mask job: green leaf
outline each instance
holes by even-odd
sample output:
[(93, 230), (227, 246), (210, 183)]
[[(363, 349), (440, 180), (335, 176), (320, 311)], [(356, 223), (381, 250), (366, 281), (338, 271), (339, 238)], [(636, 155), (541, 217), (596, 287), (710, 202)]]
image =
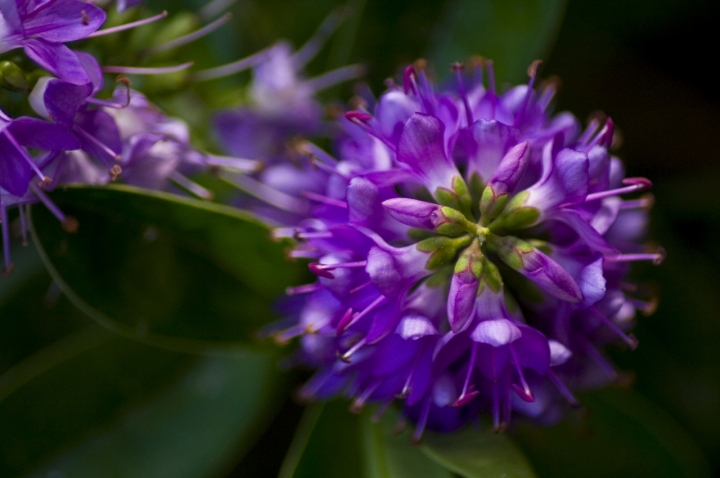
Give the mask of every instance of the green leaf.
[(0, 476), (39, 476), (187, 477), (206, 476), (218, 472), (230, 459), (247, 450), (265, 422), (269, 394), (277, 385), (274, 358), (267, 354), (238, 352), (235, 357), (198, 356), (167, 351), (124, 339), (93, 325), (33, 355), (0, 377)]
[(33, 207), (31, 222), (38, 249), (52, 275), (62, 290), (77, 307), (106, 327), (129, 337), (169, 348), (191, 350), (247, 344), (260, 327), (272, 321), (270, 306), (287, 285), (301, 281), (302, 267), (284, 260), (284, 244), (270, 241), (267, 227), (236, 209), (159, 192), (152, 192), (126, 186), (72, 187), (54, 193), (52, 198), (65, 213), (76, 217), (79, 222), (78, 232), (70, 235), (62, 230), (53, 216), (43, 207)]
[(438, 72), (449, 71), (450, 64), (457, 61), (463, 62), (474, 55), (480, 55), (493, 60), (497, 84), (522, 81), (526, 78), (526, 69), (534, 60), (546, 58), (559, 29), (565, 6), (566, 0), (520, 0), (516, 1), (494, 0), (456, 0), (448, 3), (445, 13), (438, 25), (433, 37), (432, 47), (428, 55)]
[(516, 435), (533, 465), (542, 476), (567, 477), (647, 476), (656, 478), (685, 476), (690, 477), (707, 477), (713, 476), (699, 448), (678, 424), (661, 409), (638, 394), (630, 391), (610, 389), (582, 397), (582, 401), (589, 413), (574, 420), (570, 417), (561, 424), (552, 428), (536, 427), (525, 425), (520, 427)]
[(365, 478), (452, 478), (453, 474), (447, 469), (430, 459), (422, 453), (419, 446), (411, 442), (410, 435), (407, 431), (401, 434), (393, 431), (399, 413), (392, 410), (387, 410), (379, 422), (374, 422), (370, 413), (363, 413), (361, 427), (364, 449)]
[(336, 400), (325, 404), (316, 404), (308, 407), (302, 419), (279, 474), (279, 478), (362, 478), (362, 463), (360, 457), (359, 425), (357, 416), (349, 412), (346, 404)]
[(434, 432), (426, 431), (423, 436), (422, 450), (432, 459), (443, 466), (467, 478), (488, 478), (495, 477), (514, 478), (535, 477), (534, 472), (523, 454), (514, 444), (507, 434), (497, 434), (486, 428), (482, 430), (468, 427), (462, 430), (445, 434)]

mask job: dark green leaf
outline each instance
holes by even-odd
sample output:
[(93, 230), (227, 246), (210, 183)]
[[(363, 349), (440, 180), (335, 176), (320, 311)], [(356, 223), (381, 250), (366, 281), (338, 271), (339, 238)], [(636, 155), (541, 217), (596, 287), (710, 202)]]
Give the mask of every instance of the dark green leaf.
[(534, 472), (523, 454), (514, 444), (507, 434), (496, 434), (486, 427), (482, 430), (470, 427), (462, 430), (445, 434), (430, 432), (424, 432), (422, 450), (431, 458), (445, 467), (467, 478), (490, 478), (535, 477)]
[(542, 476), (565, 477), (601, 477), (614, 476), (651, 477), (697, 477), (712, 476), (707, 464), (698, 447), (678, 425), (662, 410), (636, 393), (622, 390), (606, 390), (582, 398), (589, 414), (585, 417), (569, 419), (560, 425), (552, 428), (533, 427), (527, 424), (518, 430), (517, 437), (527, 452), (530, 460)]
[(307, 409), (292, 443), (278, 478), (362, 478), (362, 463), (360, 457), (359, 422), (357, 416), (350, 413), (344, 403), (337, 400), (326, 404), (316, 404)]
[(46, 265), (64, 293), (82, 310), (108, 328), (130, 337), (171, 348), (196, 350), (208, 347), (222, 347), (247, 342), (260, 327), (272, 321), (270, 306), (287, 285), (299, 282), (302, 269), (284, 259), (283, 244), (272, 242), (264, 225), (235, 209), (158, 192), (150, 192), (126, 186), (99, 187), (71, 187), (53, 194), (53, 200), (68, 214), (76, 217), (80, 225), (76, 234), (68, 234), (62, 230), (53, 216), (44, 207), (34, 207), (32, 216), (33, 234)]
[(235, 357), (206, 357), (177, 353), (151, 347), (121, 338), (93, 325), (28, 358), (0, 377), (0, 476), (75, 476), (152, 477), (161, 476), (188, 477), (207, 476), (226, 464), (233, 455), (246, 450), (264, 422), (269, 393), (277, 386), (273, 356), (239, 351)]
[(463, 62), (473, 55), (480, 55), (493, 60), (497, 84), (522, 81), (527, 68), (535, 59), (545, 59), (560, 27), (565, 7), (565, 0), (521, 0), (517, 1), (493, 0), (456, 0), (448, 3), (446, 11), (435, 32), (433, 46), (430, 50), (429, 57), (439, 72), (449, 71), (450, 64), (457, 61)]
[(425, 456), (418, 445), (412, 443), (409, 432), (399, 433), (393, 431), (398, 415), (394, 410), (387, 410), (379, 422), (374, 422), (369, 413), (365, 413), (362, 418), (361, 429), (364, 448), (364, 459), (366, 478), (452, 478), (453, 474), (447, 469)]

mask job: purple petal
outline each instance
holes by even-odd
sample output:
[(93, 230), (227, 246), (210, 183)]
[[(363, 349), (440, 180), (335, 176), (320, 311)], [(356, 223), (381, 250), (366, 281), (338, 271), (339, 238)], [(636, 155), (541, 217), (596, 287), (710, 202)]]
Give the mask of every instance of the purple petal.
[(25, 194), (28, 188), (29, 183), (32, 178), (33, 172), (30, 166), (27, 162), (24, 156), (7, 137), (7, 131), (0, 133), (0, 187), (12, 194), (16, 196), (21, 196)]
[(471, 177), (473, 173), (477, 173), (484, 182), (488, 181), (492, 176), (506, 152), (513, 138), (512, 128), (496, 121), (479, 120), (469, 127), (461, 130), (457, 146), (467, 157), (467, 178)]
[(560, 365), (564, 363), (572, 356), (572, 352), (566, 347), (561, 343), (554, 340), (549, 340), (550, 356), (550, 365), (553, 366)]
[(24, 41), (24, 50), (27, 55), (42, 67), (46, 69), (60, 78), (74, 84), (81, 84), (88, 83), (90, 79), (84, 69), (77, 57), (69, 48), (62, 44), (48, 42), (38, 38), (32, 38)]
[(490, 345), (494, 347), (498, 347), (509, 344), (519, 339), (522, 335), (521, 330), (509, 320), (505, 319), (495, 319), (480, 322), (472, 332), (471, 337), (474, 341)]
[(416, 113), (407, 121), (398, 145), (397, 156), (399, 162), (407, 164), (412, 170), (425, 179), (425, 184), (433, 194), (438, 187), (452, 189), (452, 177), (460, 176), (454, 164), (445, 153), (444, 136), (445, 126), (439, 119), (433, 116)]
[(381, 132), (395, 145), (399, 142), (405, 123), (412, 114), (421, 110), (420, 106), (414, 98), (404, 94), (397, 90), (391, 90), (383, 95), (380, 99), (375, 111), (375, 116), (379, 124)]
[(408, 198), (393, 198), (382, 202), (382, 205), (390, 216), (398, 221), (411, 227), (434, 231), (435, 227), (433, 217), (439, 213), (440, 206), (436, 204)]
[(529, 157), (529, 147), (528, 142), (523, 142), (513, 147), (506, 153), (489, 182), (493, 189), (496, 195), (507, 194), (512, 194), (512, 193), (520, 181), (527, 168)]
[(542, 375), (546, 374), (550, 365), (551, 358), (549, 341), (541, 332), (531, 327), (523, 325), (521, 329), (522, 336), (515, 342), (512, 345), (520, 366), (524, 368), (530, 368)]
[[(101, 90), (103, 86), (103, 74), (100, 65), (93, 55), (83, 52), (74, 52), (87, 74), (91, 81), (92, 87), (92, 94), (94, 94)], [(125, 94), (125, 88), (121, 88), (123, 93), (123, 102)]]
[(67, 151), (79, 149), (80, 144), (76, 137), (65, 128), (59, 125), (51, 124), (36, 118), (26, 117), (20, 117), (12, 122), (8, 129), (19, 143), (24, 146), (31, 148), (50, 151), (65, 150)]
[(81, 85), (73, 84), (62, 80), (52, 79), (43, 83), (38, 82), (37, 87), (44, 86), (44, 91), (42, 96), (48, 117), (55, 122), (71, 129), (74, 122), (76, 114), (82, 105), (92, 92), (92, 86), (89, 82)]
[(105, 20), (106, 14), (102, 9), (80, 0), (55, 0), (46, 3), (32, 11), (24, 20), (23, 25), (26, 36), (36, 36), (48, 41), (60, 43), (82, 39), (99, 28)]
[(416, 340), (423, 337), (431, 335), (438, 335), (437, 329), (427, 317), (417, 314), (410, 314), (403, 317), (396, 330), (397, 334), (404, 339), (409, 340)]
[(447, 303), (447, 308), (448, 320), (454, 332), (459, 332), (468, 324), (474, 310), (477, 296), (479, 280), (472, 272), (469, 265), (467, 269), (454, 273), (451, 280)]

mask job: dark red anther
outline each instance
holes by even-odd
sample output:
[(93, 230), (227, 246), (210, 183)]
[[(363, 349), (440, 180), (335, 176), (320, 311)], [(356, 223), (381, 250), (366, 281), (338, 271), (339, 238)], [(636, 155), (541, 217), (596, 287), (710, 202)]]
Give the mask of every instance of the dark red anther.
[(329, 266), (314, 262), (309, 264), (308, 263), (308, 267), (311, 272), (318, 276), (333, 279), (336, 277), (326, 268)]
[(648, 189), (652, 187), (652, 183), (649, 179), (641, 177), (632, 177), (630, 178), (626, 178), (622, 180), (622, 184), (630, 186), (637, 186), (637, 190), (643, 190)]
[(367, 113), (359, 111), (350, 111), (345, 113), (345, 118), (350, 121), (354, 123), (360, 122), (365, 123), (372, 119), (371, 115)]
[(407, 95), (410, 90), (415, 94), (417, 93), (414, 84), (415, 69), (413, 65), (409, 65), (404, 71), (403, 75), (403, 79), (404, 91)]

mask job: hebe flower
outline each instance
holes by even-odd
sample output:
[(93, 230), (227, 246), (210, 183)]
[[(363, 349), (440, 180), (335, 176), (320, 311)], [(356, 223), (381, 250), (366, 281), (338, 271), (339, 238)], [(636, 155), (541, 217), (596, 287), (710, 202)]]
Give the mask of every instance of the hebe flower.
[(488, 411), (496, 430), (504, 429), (514, 412), (546, 421), (556, 420), (564, 405), (577, 403), (570, 389), (600, 385), (616, 378), (616, 373), (599, 351), (607, 343), (620, 339), (634, 349), (638, 341), (627, 333), (637, 310), (647, 311), (651, 304), (630, 296), (633, 289), (626, 277), (629, 262), (640, 260), (662, 261), (663, 251), (648, 251), (642, 244), (648, 199), (624, 200), (622, 195), (650, 187), (645, 178), (625, 178), (623, 164), (608, 152), (613, 136), (613, 121), (592, 121), (582, 133), (577, 120), (568, 113), (550, 116), (550, 104), (556, 89), (550, 83), (535, 92), (537, 62), (529, 68), (530, 83), (496, 93), (491, 62), (486, 62), (490, 88), (483, 86), (481, 62), (475, 65), (475, 80), (467, 85), (459, 65), (454, 66), (458, 81), (455, 91), (437, 94), (421, 68), (407, 67), (402, 86), (392, 86), (378, 99), (372, 112), (364, 108), (348, 112), (339, 124), (338, 160), (319, 153), (314, 162), (325, 175), (322, 193), (300, 192), (317, 203), (310, 214), (292, 227), (277, 229), (276, 235), (292, 235), (299, 241), (292, 256), (313, 258), (310, 268), (318, 277), (317, 282), (288, 290), (296, 298), (284, 329), (273, 334), (280, 343), (301, 335), (300, 361), (319, 370), (301, 391), (305, 397), (322, 399), (341, 394), (352, 398), (354, 410), (371, 401), (384, 407), (399, 399), (405, 417), (416, 423), (416, 440), (425, 427), (449, 431)]

